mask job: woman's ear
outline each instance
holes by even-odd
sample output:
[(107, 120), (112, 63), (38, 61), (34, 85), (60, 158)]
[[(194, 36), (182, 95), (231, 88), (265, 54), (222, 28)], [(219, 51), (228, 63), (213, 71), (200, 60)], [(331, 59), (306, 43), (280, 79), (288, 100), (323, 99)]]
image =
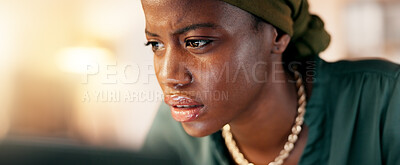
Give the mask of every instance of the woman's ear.
[(272, 54), (283, 54), (283, 53), (286, 49), (291, 39), (291, 38), (288, 34), (278, 35), (278, 33), (276, 29), (274, 29), (274, 37), (275, 39), (273, 43), (273, 47), (271, 51)]

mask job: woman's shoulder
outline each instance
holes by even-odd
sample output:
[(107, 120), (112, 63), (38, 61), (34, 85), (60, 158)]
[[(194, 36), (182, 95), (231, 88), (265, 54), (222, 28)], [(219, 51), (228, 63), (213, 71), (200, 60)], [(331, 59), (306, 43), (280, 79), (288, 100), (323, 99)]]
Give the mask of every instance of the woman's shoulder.
[[(324, 103), (332, 103), (333, 108), (341, 105), (352, 106), (359, 106), (354, 108), (381, 110), (387, 109), (389, 105), (393, 104), (392, 100), (396, 99), (400, 100), (399, 93), (400, 95), (400, 65), (388, 61), (377, 59), (358, 60), (356, 61), (346, 60), (335, 62), (327, 62), (319, 58), (317, 58), (315, 62), (315, 69), (316, 75), (314, 78), (314, 86), (312, 95), (316, 95), (323, 99)], [(370, 105), (375, 102), (374, 106), (369, 107), (364, 105)]]
[[(318, 57), (314, 60), (309, 62), (307, 71), (304, 73), (313, 75), (312, 84), (313, 82), (313, 88), (311, 96), (311, 102), (327, 104), (328, 105), (332, 104), (332, 107), (338, 107), (342, 105), (346, 105), (346, 107), (359, 105), (361, 106), (375, 103), (375, 110), (377, 110), (376, 106), (380, 106), (384, 107), (388, 105), (390, 100), (395, 99), (396, 93), (400, 93), (400, 65), (388, 61), (376, 59), (360, 60), (356, 61), (346, 60), (335, 62), (327, 62)], [(374, 107), (364, 107), (370, 109)]]
[(321, 59), (317, 59), (315, 63), (315, 68), (316, 75), (314, 79), (313, 90), (308, 105), (306, 120), (310, 128), (309, 143), (315, 146), (322, 146), (319, 153), (308, 151), (308, 157), (321, 157), (321, 160), (329, 159), (332, 164), (380, 164), (384, 162), (387, 164), (396, 164), (400, 163), (400, 158), (396, 155), (400, 154), (400, 91), (400, 65), (387, 61), (374, 59), (370, 60), (327, 62)]
[(327, 62), (323, 60), (318, 57), (316, 60), (321, 67), (322, 71), (330, 73), (331, 75), (335, 75), (358, 74), (363, 74), (367, 73), (372, 74), (379, 74), (385, 76), (392, 77), (390, 78), (395, 78), (399, 77), (400, 73), (400, 65), (386, 60), (385, 59), (373, 58), (354, 59), (337, 61), (338, 62)]
[[(336, 103), (340, 103), (348, 105), (367, 105), (371, 103), (376, 103), (375, 110), (377, 105), (384, 107), (388, 105), (390, 100), (395, 99), (397, 93), (400, 93), (400, 65), (388, 61), (377, 59), (360, 60), (356, 61), (345, 60), (336, 62), (327, 62), (319, 58), (315, 59), (315, 65), (314, 69), (315, 75), (313, 81), (313, 91), (312, 95), (317, 95), (320, 101)], [(313, 72), (305, 72), (309, 74)], [(365, 109), (369, 109), (373, 107), (367, 108)]]

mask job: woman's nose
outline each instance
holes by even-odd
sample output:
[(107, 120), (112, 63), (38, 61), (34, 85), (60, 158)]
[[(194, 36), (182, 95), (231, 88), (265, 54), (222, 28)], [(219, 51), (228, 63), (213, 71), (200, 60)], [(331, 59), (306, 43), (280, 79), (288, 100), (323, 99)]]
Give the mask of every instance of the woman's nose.
[(177, 54), (172, 54), (172, 52), (167, 52), (164, 56), (163, 60), (158, 64), (162, 65), (160, 69), (158, 77), (159, 77), (161, 83), (171, 88), (178, 89), (186, 87), (190, 85), (193, 81), (193, 77), (192, 73), (188, 70), (187, 65), (187, 59), (182, 57)]
[(184, 88), (188, 86), (192, 83), (192, 77), (190, 73), (186, 73), (182, 72), (183, 73), (177, 73), (172, 76), (167, 77), (164, 81), (163, 84), (164, 84), (171, 88), (178, 89), (176, 90)]

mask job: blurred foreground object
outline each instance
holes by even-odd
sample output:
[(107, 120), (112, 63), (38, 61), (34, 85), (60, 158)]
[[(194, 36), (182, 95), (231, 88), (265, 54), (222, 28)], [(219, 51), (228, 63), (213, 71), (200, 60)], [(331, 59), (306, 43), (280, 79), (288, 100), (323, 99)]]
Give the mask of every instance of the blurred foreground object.
[(42, 139), (38, 140), (32, 139), (30, 141), (15, 139), (0, 141), (0, 164), (5, 165), (33, 165), (39, 164), (54, 165), (74, 165), (78, 164), (85, 165), (130, 165), (135, 164), (142, 165), (165, 164), (178, 164), (179, 160), (175, 160), (167, 157), (157, 157), (141, 153), (137, 153), (126, 150), (119, 150), (81, 146), (74, 144), (63, 144), (54, 139)]

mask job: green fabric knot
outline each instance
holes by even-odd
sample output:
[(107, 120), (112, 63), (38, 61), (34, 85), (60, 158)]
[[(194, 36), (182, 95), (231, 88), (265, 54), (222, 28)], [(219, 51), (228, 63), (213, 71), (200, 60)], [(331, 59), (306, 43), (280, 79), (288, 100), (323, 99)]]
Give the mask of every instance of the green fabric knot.
[(330, 36), (325, 29), (323, 21), (317, 16), (309, 14), (309, 6), (307, 0), (221, 0), (223, 1), (240, 8), (261, 18), (275, 27), (286, 33), (292, 37), (290, 49), (294, 48), (295, 50), (287, 50), (290, 52), (297, 52), (296, 56), (291, 58), (301, 58), (319, 54), (321, 52), (327, 48), (330, 42)]

